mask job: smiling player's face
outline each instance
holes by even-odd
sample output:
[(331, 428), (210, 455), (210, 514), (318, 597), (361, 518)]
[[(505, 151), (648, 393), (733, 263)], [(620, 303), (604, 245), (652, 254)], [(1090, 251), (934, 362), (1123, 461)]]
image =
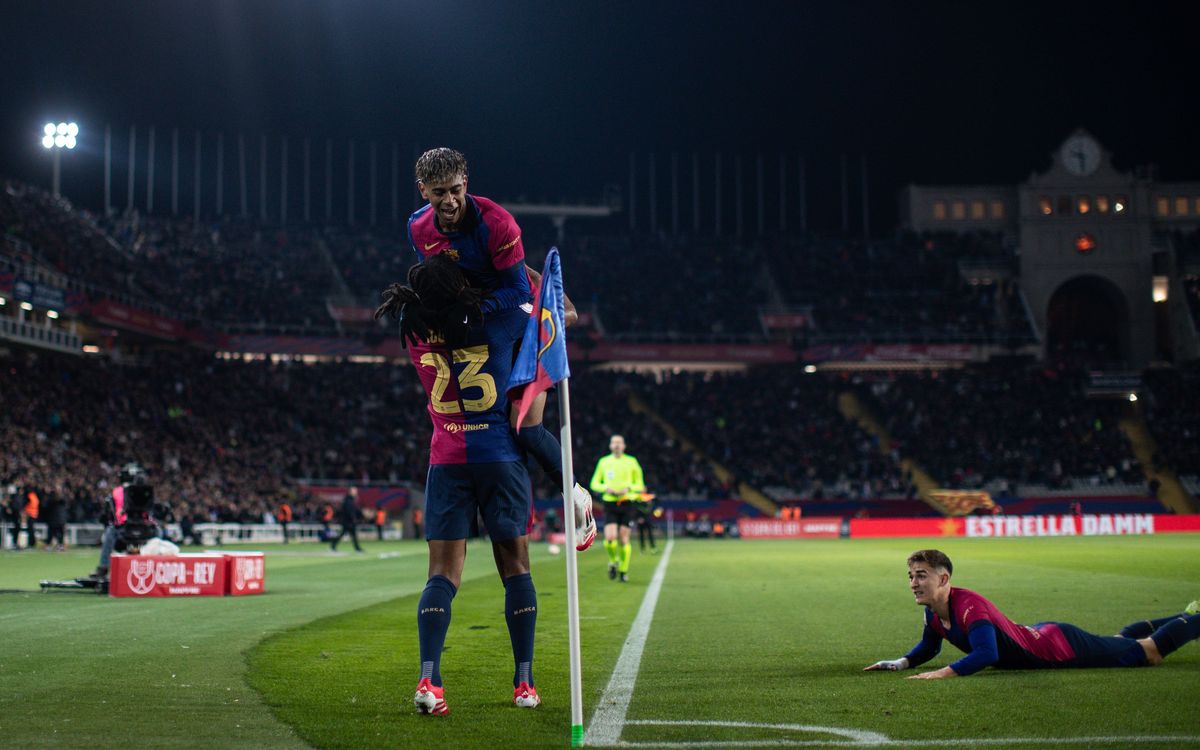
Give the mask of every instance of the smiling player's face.
[(460, 174), (445, 180), (428, 182), (419, 181), (418, 186), (423, 198), (431, 204), (440, 225), (446, 232), (455, 230), (465, 215), (466, 209), (467, 179), (466, 175)]

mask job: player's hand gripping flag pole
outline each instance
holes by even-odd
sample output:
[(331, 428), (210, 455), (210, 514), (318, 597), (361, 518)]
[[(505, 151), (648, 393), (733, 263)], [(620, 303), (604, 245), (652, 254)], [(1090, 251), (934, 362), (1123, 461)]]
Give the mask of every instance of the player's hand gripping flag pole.
[(573, 747), (582, 745), (584, 737), (581, 674), (575, 512), (572, 489), (574, 480), (569, 397), (569, 370), (565, 337), (563, 284), (558, 249), (551, 248), (544, 264), (539, 294), (524, 334), (508, 386), (510, 398), (518, 407), (518, 425), (522, 421), (535, 397), (558, 383), (561, 429), (560, 433), (563, 473), (563, 513), (567, 570), (568, 630), (571, 695), (571, 743)]

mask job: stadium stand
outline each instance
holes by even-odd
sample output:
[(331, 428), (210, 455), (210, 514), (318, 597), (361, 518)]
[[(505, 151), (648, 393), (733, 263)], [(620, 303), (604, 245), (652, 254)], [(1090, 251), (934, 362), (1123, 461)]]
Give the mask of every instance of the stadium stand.
[[(686, 372), (647, 375), (576, 368), (573, 379), (576, 474), (585, 482), (612, 433), (623, 433), (657, 495), (700, 508), (736, 508), (737, 483), (745, 482), (777, 501), (832, 514), (919, 512), (912, 480), (898, 468), (900, 457), (912, 458), (944, 487), (998, 489), (1004, 496), (1037, 496), (1036, 512), (1059, 507), (1054, 492), (1085, 490), (1113, 500), (1146, 494), (1144, 476), (1117, 425), (1119, 404), (1085, 399), (1080, 370), (1050, 365), (858, 376), (807, 374), (796, 365), (776, 365), (723, 374)], [(94, 516), (99, 493), (128, 459), (144, 463), (181, 512), (216, 520), (258, 519), (302, 480), (421, 483), (429, 430), (421, 388), (408, 364), (280, 363), (224, 359), (180, 343), (159, 350), (143, 341), (106, 357), (72, 357), (14, 349), (0, 355), (0, 425), (3, 429), (0, 482), (36, 486), (72, 499), (71, 518)], [(1017, 258), (997, 235), (902, 235), (865, 244), (842, 237), (769, 238), (752, 242), (610, 231), (562, 241), (567, 292), (599, 321), (591, 330), (614, 340), (686, 342), (766, 341), (758, 305), (809, 306), (818, 326), (804, 337), (811, 341), (1027, 342), (1033, 335), (1020, 291), (1011, 279)], [(402, 278), (413, 257), (402, 228), (275, 227), (243, 219), (206, 223), (132, 214), (98, 218), (38, 189), (6, 180), (0, 199), (0, 271), (15, 276), (32, 267), (65, 277), (68, 288), (163, 310), (189, 325), (224, 332), (338, 333), (330, 300), (372, 308), (383, 285)], [(1195, 487), (1200, 471), (1196, 371), (1150, 371), (1146, 414), (1163, 462)], [(895, 442), (890, 452), (839, 413), (837, 395), (848, 388), (867, 400)], [(546, 228), (531, 222), (528, 262), (536, 268), (552, 239)], [(1185, 265), (1200, 255), (1195, 233), (1175, 239)], [(1185, 281), (1193, 306), (1200, 306), (1200, 281)], [(535, 471), (540, 497), (555, 493)], [(684, 447), (688, 438), (704, 446), (703, 456)], [(300, 500), (297, 521), (316, 511)], [(654, 413), (634, 407), (634, 394)]]
[(1142, 481), (1140, 468), (1118, 426), (1119, 402), (1090, 400), (1084, 398), (1082, 372), (1034, 366), (1025, 368), (980, 368), (902, 375), (874, 382), (865, 390), (903, 452), (911, 455), (942, 484), (957, 488), (978, 488), (1007, 483), (1040, 485), (1050, 488), (1066, 487), (1075, 482), (1091, 486)]
[[(1003, 277), (1016, 259), (992, 238), (903, 235), (893, 240), (863, 243), (838, 237), (781, 241), (770, 255), (772, 274), (787, 304), (812, 307), (817, 329), (809, 337), (820, 341), (991, 342), (1022, 342), (1032, 340), (1032, 331), (1015, 283)], [(1000, 278), (973, 278), (968, 271), (981, 260), (989, 270), (1001, 270)]]
[(1191, 367), (1178, 369), (1153, 369), (1146, 372), (1145, 379), (1151, 390), (1151, 396), (1147, 404), (1147, 422), (1156, 440), (1159, 451), (1154, 463), (1182, 475), (1195, 477), (1200, 474), (1200, 411), (1197, 407), (1197, 395), (1200, 391), (1200, 369)]

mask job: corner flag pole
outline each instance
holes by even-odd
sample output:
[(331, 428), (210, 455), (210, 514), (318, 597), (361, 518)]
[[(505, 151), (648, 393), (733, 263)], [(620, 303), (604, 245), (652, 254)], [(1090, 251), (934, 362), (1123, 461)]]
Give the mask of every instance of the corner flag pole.
[(581, 674), (580, 623), (578, 596), (577, 557), (575, 530), (575, 514), (572, 493), (574, 480), (570, 414), (569, 377), (558, 383), (560, 418), (560, 437), (563, 472), (563, 513), (565, 537), (568, 615), (568, 637), (570, 668), (571, 702), (571, 747), (582, 747), (584, 735)]

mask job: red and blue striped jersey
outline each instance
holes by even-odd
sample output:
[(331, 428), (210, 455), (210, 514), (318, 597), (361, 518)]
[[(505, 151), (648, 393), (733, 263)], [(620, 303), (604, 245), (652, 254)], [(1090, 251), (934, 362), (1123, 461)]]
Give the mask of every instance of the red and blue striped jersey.
[(487, 296), (481, 307), (485, 315), (517, 307), (530, 301), (532, 295), (528, 277), (525, 271), (525, 255), (520, 228), (510, 213), (490, 199), (467, 194), (467, 209), (461, 226), (455, 232), (445, 232), (439, 227), (432, 207), (428, 203), (410, 216), (408, 224), (409, 241), (421, 261), (435, 254), (448, 254), (463, 270), (470, 284), (483, 290)]
[(465, 346), (452, 350), (440, 343), (421, 341), (409, 347), (409, 352), (428, 397), (428, 410), (433, 426), (429, 463), (433, 465), (483, 463), (517, 461), (521, 456), (509, 424), (509, 402), (505, 390), (512, 367), (514, 351), (521, 338), (528, 315), (519, 308), (491, 314), (484, 326), (472, 329)]
[(951, 627), (947, 629), (936, 614), (926, 607), (926, 624), (937, 634), (949, 641), (965, 654), (972, 651), (968, 632), (978, 623), (988, 622), (995, 628), (999, 659), (995, 666), (1002, 668), (1027, 668), (1060, 664), (1075, 657), (1075, 652), (1056, 623), (1044, 623), (1034, 626), (1019, 625), (1007, 618), (996, 606), (983, 596), (970, 590), (952, 587), (950, 597)]

